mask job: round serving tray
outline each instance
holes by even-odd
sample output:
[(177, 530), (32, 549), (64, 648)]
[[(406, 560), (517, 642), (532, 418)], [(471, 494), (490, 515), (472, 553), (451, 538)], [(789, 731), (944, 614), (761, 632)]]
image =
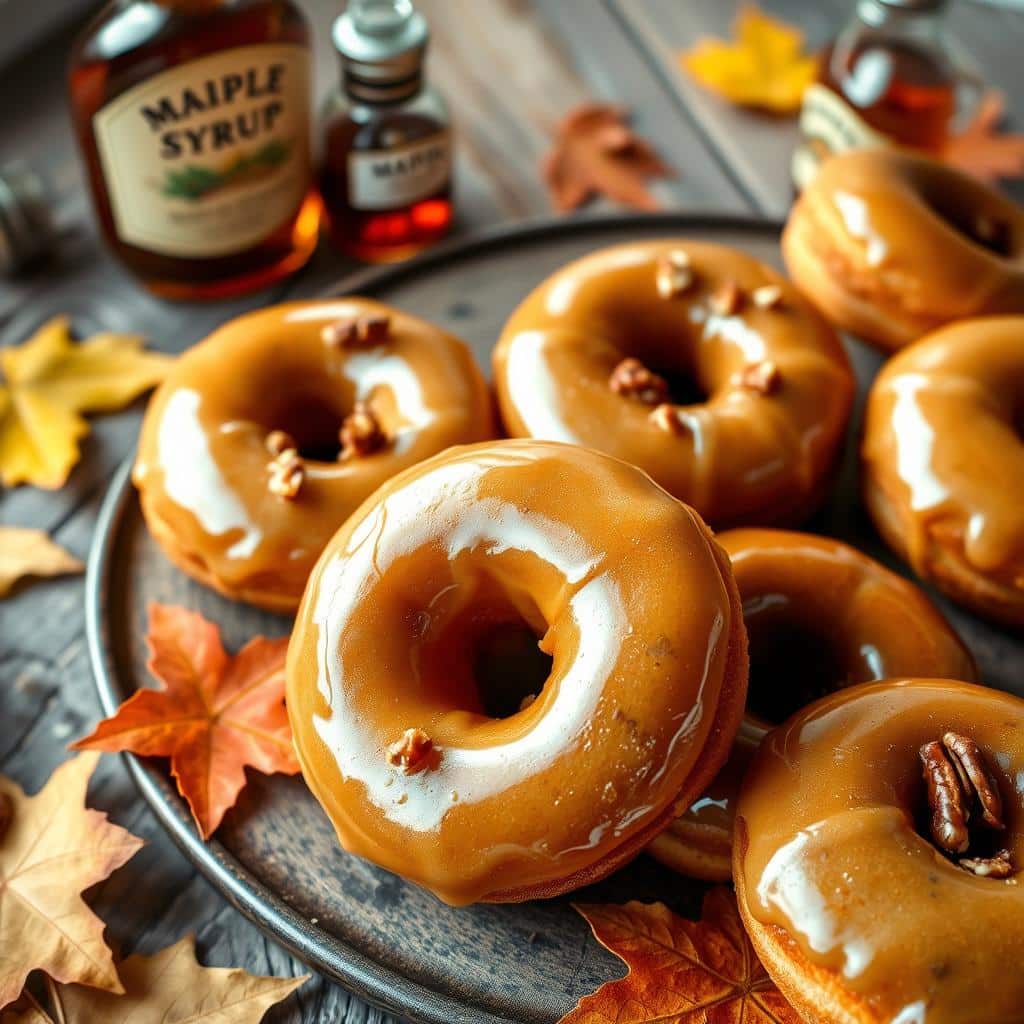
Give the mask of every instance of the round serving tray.
[[(246, 916), (307, 964), (381, 1007), (412, 1020), (440, 1024), (464, 1021), (476, 1024), (551, 1024), (602, 982), (623, 975), (622, 964), (597, 944), (567, 898), (514, 905), (449, 908), (423, 891), (340, 850), (327, 820), (300, 779), (249, 773), (249, 784), (212, 842), (201, 841), (162, 761), (127, 756), (128, 768), (148, 803), (188, 858)], [(485, 368), (504, 319), (528, 290), (562, 264), (597, 247), (638, 238), (692, 236), (740, 247), (778, 267), (778, 225), (740, 217), (665, 213), (550, 221), (498, 229), (436, 249), (404, 265), (366, 270), (342, 281), (332, 292), (372, 295), (448, 328), (466, 339)], [(151, 601), (186, 605), (220, 624), (229, 649), (238, 649), (252, 634), (286, 635), (290, 621), (224, 599), (188, 579), (165, 560), (145, 530), (126, 464), (115, 477), (101, 512), (88, 567), (86, 615), (90, 655), (104, 712), (109, 714), (137, 688), (151, 684), (145, 666), (146, 606)], [(611, 878), (572, 897), (584, 901), (662, 900), (684, 914), (696, 914), (705, 886), (679, 877), (643, 856)], [(899, 569), (877, 539), (857, 500), (855, 446), (859, 405), (844, 466), (830, 500), (807, 528), (843, 538)], [(939, 601), (971, 647), (988, 684), (1024, 693), (1020, 638)], [(882, 360), (871, 350), (849, 343), (862, 393)]]

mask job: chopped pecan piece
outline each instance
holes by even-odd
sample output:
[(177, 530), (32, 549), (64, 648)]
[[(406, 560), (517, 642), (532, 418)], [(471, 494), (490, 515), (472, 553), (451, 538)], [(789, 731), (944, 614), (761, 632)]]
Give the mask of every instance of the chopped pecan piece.
[(769, 284), (758, 287), (751, 294), (751, 298), (755, 306), (759, 308), (769, 310), (774, 308), (780, 304), (782, 297), (782, 290), (780, 286), (773, 284)]
[(635, 399), (646, 404), (655, 405), (664, 401), (668, 394), (668, 385), (664, 378), (650, 370), (636, 358), (628, 357), (618, 363), (609, 378), (609, 386), (614, 393), (629, 398)]
[(781, 384), (781, 374), (776, 364), (769, 359), (761, 362), (749, 365), (740, 374), (740, 385), (765, 395), (773, 394), (778, 390)]
[(371, 315), (359, 318), (345, 317), (325, 326), (320, 334), (324, 343), (332, 347), (342, 347), (358, 344), (375, 344), (387, 340), (390, 330), (390, 318), (385, 315)]
[(960, 867), (978, 876), (999, 879), (1004, 879), (1015, 873), (1011, 854), (1008, 849), (1001, 849), (994, 856), (986, 858), (962, 858), (959, 862)]
[(661, 403), (649, 415), (649, 420), (661, 430), (674, 435), (680, 435), (684, 433), (685, 427), (675, 406), (669, 403)]
[(288, 500), (294, 499), (298, 494), (304, 481), (305, 473), (303, 462), (296, 449), (292, 448), (287, 448), (276, 456), (268, 465), (269, 474), (268, 489), (274, 494)]
[(265, 446), (267, 451), (274, 456), (278, 456), (288, 449), (297, 449), (298, 447), (293, 437), (285, 431), (281, 430), (273, 430), (267, 436), (265, 440)]
[(357, 401), (353, 410), (343, 421), (339, 434), (341, 449), (338, 459), (345, 461), (352, 458), (364, 456), (380, 449), (387, 443), (387, 438), (377, 418), (365, 402)]
[(429, 766), (434, 746), (429, 736), (421, 728), (410, 728), (405, 731), (400, 739), (387, 748), (387, 760), (389, 764), (403, 769), (406, 774), (414, 774)]
[(735, 281), (729, 280), (718, 286), (709, 298), (709, 305), (713, 313), (720, 316), (729, 316), (735, 314), (739, 309), (742, 303), (743, 295)]
[(656, 275), (656, 285), (659, 296), (664, 299), (674, 298), (688, 290), (692, 285), (695, 279), (694, 274), (691, 268), (688, 254), (683, 250), (673, 250), (658, 260)]

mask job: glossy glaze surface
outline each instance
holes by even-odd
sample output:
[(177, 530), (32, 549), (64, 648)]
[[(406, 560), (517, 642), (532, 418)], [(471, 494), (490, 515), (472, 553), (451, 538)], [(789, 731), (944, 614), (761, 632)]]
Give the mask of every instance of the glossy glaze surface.
[[(882, 532), (891, 540), (894, 526), (899, 533), (898, 546), (918, 574), (931, 578), (947, 563), (976, 581), (974, 585), (1024, 615), (1024, 445), (1020, 433), (1024, 403), (1024, 317), (984, 318), (952, 325), (924, 338), (887, 363), (873, 385), (867, 405), (862, 453), (867, 486), (892, 510), (893, 520)], [(877, 501), (868, 504), (877, 515)]]
[(682, 823), (704, 825), (732, 833), (736, 799), (744, 774), (764, 733), (798, 707), (827, 693), (858, 683), (907, 676), (976, 680), (976, 669), (968, 650), (921, 590), (859, 551), (839, 541), (805, 533), (759, 529), (738, 529), (721, 533), (717, 538), (729, 555), (741, 597), (748, 634), (751, 669), (746, 719), (727, 763), (702, 798), (678, 819)]
[[(689, 776), (721, 765), (741, 711), (746, 669), (742, 631), (727, 562), (696, 515), (632, 467), (592, 451), (556, 444), (510, 441), (457, 449), (399, 476), (365, 504), (333, 538), (310, 579), (288, 653), (288, 706), (305, 779), (333, 822), (345, 848), (425, 886), (450, 903), (463, 904), (505, 892), (558, 891), (561, 879), (584, 876), (670, 812)], [(482, 634), (501, 624), (521, 628), (525, 622), (553, 661), (535, 701), (504, 719), (484, 712), (487, 682), (476, 661)], [(387, 761), (386, 750), (409, 728), (421, 728), (433, 743), (436, 756), (425, 770), (409, 773)]]
[[(151, 401), (143, 426), (134, 477), (150, 529), (176, 562), (222, 591), (283, 610), (296, 608), (311, 567), (331, 535), (366, 497), (397, 472), (449, 446), (493, 437), (489, 391), (463, 342), (432, 325), (376, 302), (359, 298), (282, 304), (231, 321), (180, 358)], [(304, 448), (336, 448), (339, 426), (358, 400), (368, 404), (390, 440), (380, 451), (346, 461), (305, 458), (305, 479), (298, 495), (290, 501), (271, 493), (267, 435), (274, 430), (289, 431)], [(324, 327), (341, 319), (378, 315), (391, 317), (389, 337), (374, 345), (331, 346), (321, 336)]]
[(1006, 1024), (1022, 1021), (1024, 999), (1024, 893), (1017, 874), (1004, 881), (972, 875), (945, 858), (917, 829), (915, 820), (926, 808), (918, 749), (948, 728), (974, 738), (998, 781), (1007, 829), (1000, 837), (1018, 866), (1024, 863), (1024, 703), (1019, 698), (980, 687), (937, 680), (912, 680), (859, 687), (823, 699), (775, 730), (764, 741), (747, 776), (739, 801), (737, 870), (742, 871), (748, 911), (756, 921), (783, 929), (808, 961), (832, 971), (844, 989), (867, 1001), (875, 1020), (903, 1024)]
[[(1024, 211), (1001, 193), (943, 163), (925, 156), (889, 149), (852, 151), (827, 160), (793, 207), (781, 242), (787, 268), (804, 293), (838, 326), (886, 348), (898, 348), (950, 320), (986, 314), (1024, 312)], [(982, 243), (985, 235), (991, 236), (999, 251)]]
[[(666, 489), (691, 505), (716, 528), (744, 523), (793, 523), (805, 517), (820, 497), (846, 426), (854, 385), (848, 361), (835, 334), (780, 274), (741, 252), (717, 245), (680, 239), (622, 245), (600, 250), (559, 270), (527, 297), (507, 322), (494, 355), (495, 379), (503, 421), (509, 434), (590, 446), (641, 466)], [(677, 430), (665, 431), (651, 419), (652, 406), (614, 392), (608, 385), (613, 369), (626, 357), (638, 358), (648, 368), (685, 382), (682, 389), (697, 392), (675, 406)], [(662, 298), (656, 285), (660, 265), (681, 250), (688, 258), (693, 284), (675, 297)], [(778, 386), (767, 394), (740, 383), (746, 369), (772, 362), (779, 373)], [(732, 281), (740, 290), (740, 306), (728, 314), (713, 311), (715, 293)], [(752, 301), (754, 292), (765, 285), (780, 289), (779, 302), (764, 309)]]

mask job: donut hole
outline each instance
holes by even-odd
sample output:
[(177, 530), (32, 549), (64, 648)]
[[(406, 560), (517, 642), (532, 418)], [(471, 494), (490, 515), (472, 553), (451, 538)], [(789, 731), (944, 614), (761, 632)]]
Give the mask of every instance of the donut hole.
[(481, 708), (484, 714), (493, 719), (508, 718), (529, 706), (542, 690), (551, 673), (553, 658), (538, 647), (539, 638), (525, 620), (519, 620), (493, 624), (483, 630), (475, 640), (473, 655), (473, 672), (479, 692)]
[(655, 366), (650, 368), (666, 380), (668, 387), (668, 402), (675, 405), (692, 405), (701, 404), (707, 401), (709, 397), (707, 390), (701, 385), (696, 376), (690, 369), (676, 367), (660, 368)]
[(263, 421), (268, 433), (274, 430), (284, 431), (295, 440), (300, 455), (309, 461), (336, 462), (340, 452), (340, 430), (347, 411), (319, 394), (297, 392), (270, 402), (269, 410)]
[(751, 714), (772, 725), (777, 725), (804, 706), (850, 683), (843, 653), (836, 644), (820, 627), (787, 616), (762, 612), (747, 615), (750, 667), (747, 708)]
[(976, 246), (1000, 258), (1008, 258), (1015, 254), (1018, 247), (1011, 220), (1004, 215), (967, 204), (956, 203), (953, 196), (941, 194), (927, 196), (926, 201), (931, 210), (956, 232)]

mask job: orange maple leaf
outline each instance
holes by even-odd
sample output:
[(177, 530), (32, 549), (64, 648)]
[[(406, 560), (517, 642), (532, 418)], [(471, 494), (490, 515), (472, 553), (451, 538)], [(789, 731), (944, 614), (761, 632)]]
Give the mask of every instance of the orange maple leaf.
[(212, 835), (244, 786), (246, 765), (267, 773), (295, 774), (300, 770), (284, 705), (284, 662), (288, 639), (254, 638), (233, 658), (224, 651), (217, 626), (185, 608), (150, 604), (147, 641), (151, 654), (148, 668), (163, 685), (161, 690), (141, 690), (124, 702), (113, 717), (101, 721), (92, 734), (72, 745), (75, 750), (128, 751), (142, 755), (171, 757), (171, 771), (204, 839)]
[(945, 161), (986, 182), (994, 183), (1000, 180), (1024, 177), (1024, 134), (1001, 134), (999, 128), (1004, 112), (1004, 97), (998, 91), (989, 90), (982, 96), (973, 119), (963, 132), (953, 136), (947, 141), (942, 154)]
[(802, 1019), (783, 997), (762, 967), (743, 929), (732, 892), (725, 886), (712, 889), (704, 899), (701, 922), (693, 922), (679, 917), (662, 904), (578, 905), (574, 907), (589, 922), (598, 941), (627, 964), (629, 972), (622, 978), (605, 984), (583, 999), (558, 1024), (754, 1024), (802, 1024)]
[(542, 172), (555, 207), (562, 212), (574, 209), (597, 195), (603, 195), (627, 207), (643, 210), (657, 209), (658, 202), (645, 185), (648, 179), (674, 177), (673, 172), (660, 158), (652, 146), (632, 131), (627, 124), (628, 112), (624, 107), (602, 103), (585, 103), (571, 110), (559, 124), (553, 149), (544, 157)]

